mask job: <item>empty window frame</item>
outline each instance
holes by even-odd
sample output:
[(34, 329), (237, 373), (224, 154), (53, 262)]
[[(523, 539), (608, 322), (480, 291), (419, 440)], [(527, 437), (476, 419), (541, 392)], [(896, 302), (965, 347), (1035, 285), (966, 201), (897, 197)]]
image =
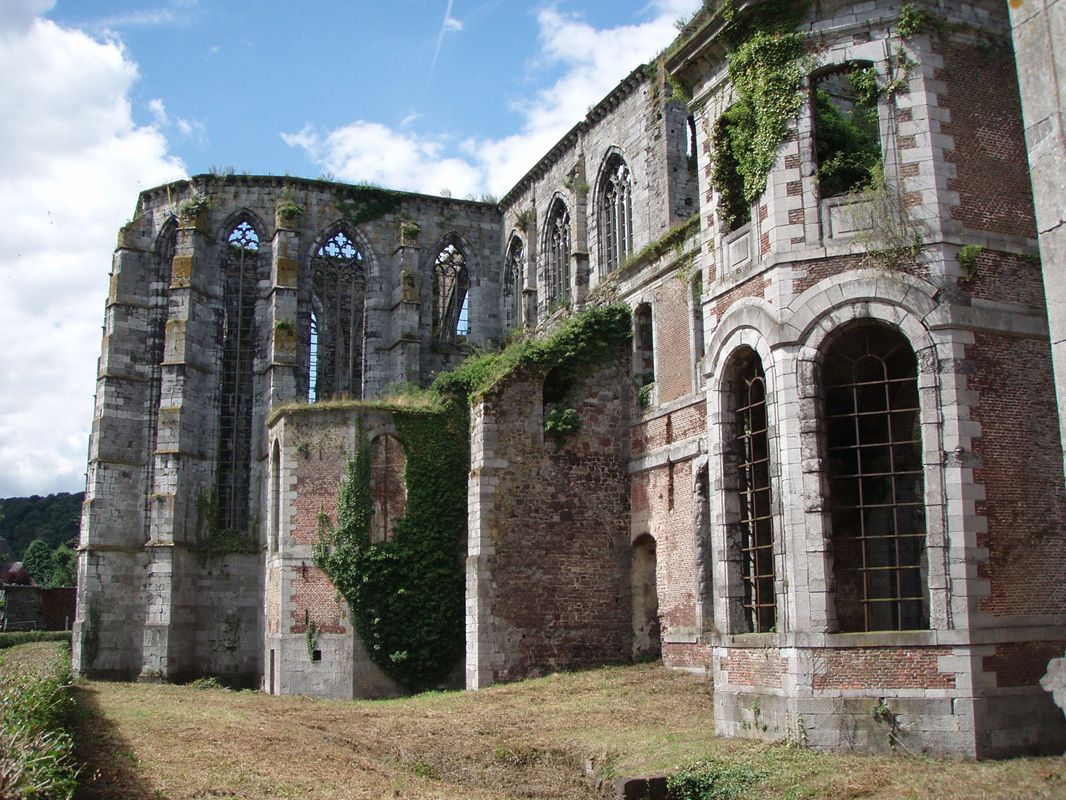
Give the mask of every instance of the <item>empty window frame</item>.
[(923, 461), (916, 356), (904, 336), (897, 330), (881, 323), (868, 322), (851, 327), (836, 339), (826, 350), (822, 366), (825, 409), (825, 434), (830, 496), (830, 516), (838, 627), (840, 631), (911, 630), (929, 627)]
[(600, 245), (601, 249), (600, 276), (604, 276), (624, 263), (632, 249), (632, 200), (631, 179), (628, 167), (625, 162), (618, 154), (610, 156), (605, 168), (599, 200)]
[(740, 159), (746, 149), (751, 147), (752, 143), (746, 140), (746, 130), (742, 117), (741, 109), (734, 105), (721, 116), (715, 126), (713, 134), (714, 158), (711, 183), (718, 193), (718, 203), (717, 212), (720, 223), (725, 233), (736, 231), (751, 221), (751, 202), (747, 199), (744, 176), (740, 169)]
[(441, 341), (451, 341), (468, 334), (468, 300), (469, 276), (465, 255), (455, 242), (449, 242), (440, 251), (435, 259), (433, 271), (433, 329), (434, 339)]
[(768, 423), (766, 383), (760, 357), (750, 350), (736, 362), (733, 385), (733, 429), (736, 472), (735, 483), (738, 502), (738, 518), (732, 534), (737, 539), (729, 549), (739, 555), (740, 599), (744, 632), (766, 633), (776, 630), (776, 584), (771, 483), (770, 443)]
[(562, 201), (557, 199), (553, 206), (548, 218), (546, 238), (548, 302), (553, 303), (567, 303), (570, 298), (570, 255), (571, 249), (570, 216), (566, 206)]
[(869, 185), (880, 172), (882, 164), (878, 111), (879, 92), (875, 70), (870, 64), (853, 62), (822, 74), (813, 81), (814, 138), (821, 198), (827, 198), (842, 195)]
[[(309, 374), (309, 390), (313, 399), (344, 395), (357, 398), (362, 396), (363, 347), (366, 281), (363, 257), (348, 230), (336, 230), (314, 253), (311, 260), (313, 299), (314, 372)], [(308, 340), (308, 360), (310, 368), (312, 342)]]
[(253, 417), (256, 339), (255, 310), (258, 297), (259, 263), (259, 235), (246, 219), (233, 227), (227, 235), (223, 267), (222, 328), (222, 346), (219, 454), (217, 472), (218, 514), (217, 524), (220, 529), (245, 530), (248, 524), (250, 471)]
[(504, 318), (509, 330), (523, 325), (522, 300), (524, 281), (525, 258), (524, 243), (518, 236), (512, 236), (507, 252), (505, 273), (503, 289), (504, 301)]

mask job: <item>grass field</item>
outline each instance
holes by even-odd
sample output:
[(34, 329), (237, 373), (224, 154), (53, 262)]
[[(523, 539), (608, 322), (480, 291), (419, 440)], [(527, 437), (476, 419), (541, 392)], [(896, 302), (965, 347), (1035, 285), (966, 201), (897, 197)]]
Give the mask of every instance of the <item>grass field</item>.
[(668, 773), (679, 765), (706, 758), (722, 778), (717, 786), (742, 785), (738, 791), (709, 797), (780, 798), (958, 798), (962, 800), (1066, 798), (1066, 767), (1060, 757), (973, 763), (911, 758), (816, 753), (793, 745), (766, 745), (714, 737), (711, 688), (707, 679), (648, 664), (563, 674), (474, 692), (423, 695), (399, 700), (350, 703), (183, 686), (86, 682), (75, 688), (79, 710), (75, 733), (78, 754), (84, 764), (78, 798), (258, 800), (268, 798), (393, 798), (459, 800), (514, 798), (602, 798), (608, 795), (585, 776), (586, 761), (612, 786), (616, 776)]

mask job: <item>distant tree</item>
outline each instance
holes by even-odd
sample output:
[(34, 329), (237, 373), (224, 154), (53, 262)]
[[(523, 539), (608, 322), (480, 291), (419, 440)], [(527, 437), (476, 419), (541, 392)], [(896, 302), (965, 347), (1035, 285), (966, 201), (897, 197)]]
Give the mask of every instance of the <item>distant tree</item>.
[(76, 585), (76, 553), (67, 544), (63, 544), (51, 553), (51, 572), (48, 587), (63, 586), (68, 587)]
[(23, 567), (37, 585), (44, 586), (49, 583), (52, 572), (52, 558), (51, 550), (46, 542), (41, 539), (34, 539), (27, 548), (23, 557)]
[(3, 517), (0, 521), (0, 536), (6, 539), (16, 556), (24, 555), (26, 549), (33, 539), (43, 539), (49, 546), (50, 550), (77, 538), (84, 492), (74, 493), (62, 493), (45, 496), (20, 497), (0, 499), (2, 503)]

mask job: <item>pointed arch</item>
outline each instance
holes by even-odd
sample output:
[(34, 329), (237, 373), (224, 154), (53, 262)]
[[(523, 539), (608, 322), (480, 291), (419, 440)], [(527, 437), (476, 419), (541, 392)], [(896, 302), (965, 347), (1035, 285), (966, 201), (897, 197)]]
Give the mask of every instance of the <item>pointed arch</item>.
[(230, 217), (222, 236), (221, 281), (222, 285), (220, 342), (221, 350), (219, 448), (216, 477), (218, 508), (217, 526), (222, 529), (245, 530), (248, 526), (252, 451), (257, 339), (256, 309), (259, 282), (264, 272), (261, 250), (261, 231), (256, 228), (254, 215), (242, 211)]
[[(336, 222), (324, 229), (313, 241), (308, 258), (312, 296), (305, 312), (306, 318), (300, 330), (307, 330), (305, 346), (309, 371), (308, 387), (311, 398), (319, 400), (329, 396), (344, 395), (360, 399), (362, 388), (368, 260), (364, 240), (353, 227), (341, 222)], [(314, 372), (311, 374), (312, 341), (314, 345)]]
[(469, 333), (469, 295), (470, 279), (469, 254), (471, 250), (457, 233), (452, 232), (443, 237), (435, 252), (432, 270), (432, 304), (433, 338), (438, 341), (452, 341)]
[(568, 208), (562, 198), (557, 196), (553, 201), (550, 207), (545, 228), (544, 251), (546, 259), (547, 298), (549, 303), (564, 303), (570, 300), (570, 286), (571, 222)]
[(506, 252), (503, 289), (504, 306), (502, 310), (506, 329), (513, 329), (523, 326), (522, 304), (525, 273), (525, 241), (516, 233), (512, 233)]
[(599, 248), (600, 277), (604, 277), (625, 262), (632, 250), (632, 180), (628, 164), (618, 149), (613, 147), (604, 160), (600, 173), (596, 195)]

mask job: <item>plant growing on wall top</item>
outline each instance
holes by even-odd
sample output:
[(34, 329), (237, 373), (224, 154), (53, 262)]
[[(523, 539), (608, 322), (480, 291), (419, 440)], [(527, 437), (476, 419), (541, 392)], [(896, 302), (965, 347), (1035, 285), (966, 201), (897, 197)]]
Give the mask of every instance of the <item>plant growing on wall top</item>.
[(337, 187), (334, 191), (334, 201), (340, 216), (352, 225), (359, 225), (374, 221), (398, 209), (409, 196), (409, 193), (386, 189), (368, 184)]

